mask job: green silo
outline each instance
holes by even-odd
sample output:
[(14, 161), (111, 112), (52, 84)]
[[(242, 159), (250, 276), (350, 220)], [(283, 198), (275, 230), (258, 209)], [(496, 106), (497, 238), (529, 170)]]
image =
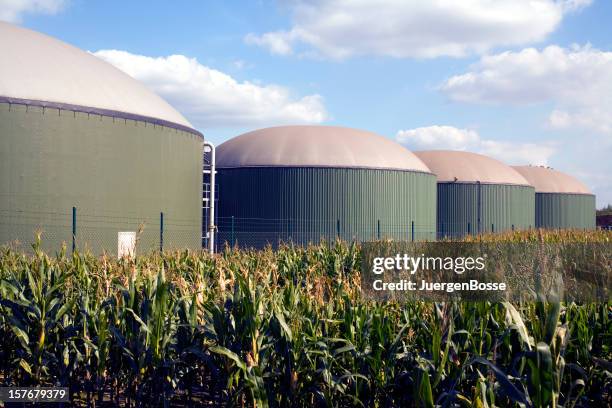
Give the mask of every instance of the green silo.
[(551, 168), (536, 166), (515, 166), (514, 169), (518, 171), (529, 183), (535, 187), (535, 225), (540, 228), (555, 229), (595, 229), (595, 197), (585, 185), (571, 176)]
[(16, 241), (26, 244), (32, 242), (35, 231), (41, 231), (44, 248), (55, 251), (64, 242), (72, 246), (73, 206), (76, 210), (76, 245), (82, 248), (87, 247), (97, 253), (103, 250), (117, 252), (117, 232), (141, 230), (139, 249), (159, 248), (161, 213), (165, 216), (164, 236), (166, 246), (201, 247), (202, 135), (192, 127), (186, 119), (163, 100), (126, 74), (94, 56), (43, 34), (0, 22), (0, 170), (0, 245)]
[(438, 237), (460, 238), (465, 235), (500, 231), (527, 229), (535, 225), (534, 215), (535, 197), (534, 188), (518, 172), (501, 162), (483, 155), (461, 151), (434, 150), (414, 152), (431, 170), (437, 177), (437, 227)]
[(261, 247), (267, 244), (275, 245), (280, 241), (302, 244), (317, 243), (322, 239), (368, 240), (383, 238), (410, 240), (435, 239), (435, 178), (424, 163), (402, 146), (387, 138), (366, 131), (330, 126), (282, 126), (249, 132), (225, 142), (217, 148), (218, 214), (218, 242), (251, 247)]

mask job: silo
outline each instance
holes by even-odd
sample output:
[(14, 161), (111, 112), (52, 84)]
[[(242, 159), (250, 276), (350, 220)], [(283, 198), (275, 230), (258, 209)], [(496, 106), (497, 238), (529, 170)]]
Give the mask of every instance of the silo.
[(280, 241), (302, 244), (317, 243), (322, 239), (368, 240), (380, 238), (389, 238), (409, 240), (435, 239), (435, 178), (424, 163), (408, 150), (390, 139), (366, 131), (330, 126), (282, 126), (253, 131), (234, 138), (220, 145), (217, 150), (217, 161), (219, 193), (219, 242), (251, 247), (261, 247), (267, 244), (275, 245)]
[[(167, 245), (199, 247), (201, 237), (202, 135), (180, 114), (146, 87), (107, 63), (88, 53), (48, 36), (9, 24), (0, 22), (0, 187), (0, 245), (17, 240), (25, 244), (31, 242), (36, 230), (41, 230), (44, 247), (55, 250), (65, 241), (70, 248), (74, 227), (77, 245), (98, 252), (103, 249), (117, 251), (117, 232), (144, 229), (140, 237), (140, 248), (158, 247), (163, 234)], [(161, 231), (161, 212), (165, 215), (164, 232)]]
[(595, 197), (583, 183), (571, 176), (551, 168), (535, 166), (517, 166), (513, 167), (535, 188), (535, 226), (542, 228), (562, 228), (595, 229)]
[(465, 235), (519, 229), (527, 229), (534, 226), (534, 189), (517, 171), (497, 160), (483, 155), (461, 151), (434, 150), (414, 152), (431, 170), (437, 177), (437, 225), (438, 237), (446, 237), (457, 238)]

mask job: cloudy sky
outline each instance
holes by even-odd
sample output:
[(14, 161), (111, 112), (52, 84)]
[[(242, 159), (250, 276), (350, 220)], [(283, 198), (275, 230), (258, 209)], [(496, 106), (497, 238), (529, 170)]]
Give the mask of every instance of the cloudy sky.
[(137, 78), (168, 100), (213, 142), (219, 143), (246, 130), (280, 124), (331, 124), (367, 129), (394, 139), (413, 150), (444, 148), (482, 152), (512, 164), (543, 164), (576, 175), (596, 192), (598, 208), (612, 202), (612, 23), (612, 2), (605, 0), (385, 0), (173, 1), (0, 0), (0, 18), (54, 36), (91, 52)]

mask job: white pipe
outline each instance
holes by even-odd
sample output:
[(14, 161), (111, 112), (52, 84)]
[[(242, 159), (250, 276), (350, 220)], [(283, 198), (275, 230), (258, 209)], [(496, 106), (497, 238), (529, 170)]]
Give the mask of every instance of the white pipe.
[(214, 252), (214, 235), (216, 227), (215, 224), (215, 176), (216, 172), (215, 159), (215, 145), (208, 141), (204, 141), (204, 146), (209, 147), (211, 152), (210, 161), (210, 186), (209, 209), (208, 232), (208, 248), (210, 253), (213, 254)]

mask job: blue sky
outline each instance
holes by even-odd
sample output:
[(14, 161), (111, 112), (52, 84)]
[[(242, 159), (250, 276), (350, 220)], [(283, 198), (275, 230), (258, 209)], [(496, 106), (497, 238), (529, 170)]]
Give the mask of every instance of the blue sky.
[(164, 97), (216, 144), (247, 130), (285, 123), (333, 124), (370, 130), (394, 139), (412, 149), (451, 148), (482, 152), (513, 164), (545, 164), (577, 176), (598, 194), (598, 207), (612, 202), (612, 25), (612, 2), (601, 0), (472, 1), (468, 2), (371, 0), (287, 1), (166, 1), (0, 0), (0, 18), (40, 31), (94, 53), (140, 80)]

